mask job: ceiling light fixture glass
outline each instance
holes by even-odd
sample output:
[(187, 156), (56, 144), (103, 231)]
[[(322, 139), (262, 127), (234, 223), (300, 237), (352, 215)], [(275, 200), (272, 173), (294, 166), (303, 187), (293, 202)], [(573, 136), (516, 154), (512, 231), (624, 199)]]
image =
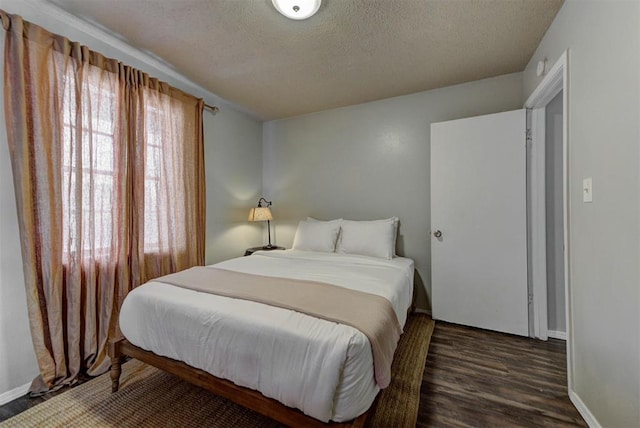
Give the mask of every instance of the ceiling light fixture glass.
[(304, 20), (314, 15), (318, 10), (321, 4), (321, 0), (272, 0), (272, 2), (277, 11), (288, 18), (296, 20)]

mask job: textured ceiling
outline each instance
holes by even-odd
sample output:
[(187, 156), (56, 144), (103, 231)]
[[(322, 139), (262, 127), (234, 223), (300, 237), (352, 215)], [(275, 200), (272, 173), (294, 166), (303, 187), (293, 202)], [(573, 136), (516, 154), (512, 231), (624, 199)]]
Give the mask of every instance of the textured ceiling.
[(304, 21), (289, 20), (278, 13), (269, 0), (49, 0), (68, 12), (110, 30), (132, 45), (161, 57), (190, 79), (223, 98), (245, 108), (264, 120), (281, 118), (417, 92), (514, 72), (522, 71), (564, 0), (324, 0), (317, 14)]

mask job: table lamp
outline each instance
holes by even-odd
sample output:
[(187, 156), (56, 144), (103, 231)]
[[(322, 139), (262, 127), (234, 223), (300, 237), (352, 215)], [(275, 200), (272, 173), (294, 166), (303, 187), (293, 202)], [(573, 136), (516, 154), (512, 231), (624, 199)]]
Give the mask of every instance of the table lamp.
[[(263, 249), (272, 249), (276, 247), (271, 244), (270, 226), (270, 222), (273, 218), (271, 211), (269, 206), (273, 205), (271, 201), (267, 201), (264, 197), (261, 197), (258, 202), (258, 206), (250, 209), (248, 221), (267, 221), (268, 225), (268, 238), (269, 242), (267, 246), (263, 246)], [(262, 205), (264, 200), (264, 206)]]

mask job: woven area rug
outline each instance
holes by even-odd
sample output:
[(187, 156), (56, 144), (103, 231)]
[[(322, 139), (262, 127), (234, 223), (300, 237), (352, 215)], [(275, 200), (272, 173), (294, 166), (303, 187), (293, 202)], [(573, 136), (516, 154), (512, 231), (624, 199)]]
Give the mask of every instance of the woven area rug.
[[(119, 393), (111, 394), (111, 383), (108, 373), (52, 398), (0, 424), (2, 428), (19, 427), (208, 427), (280, 427), (278, 423), (238, 405), (145, 364), (133, 360), (124, 364)], [(427, 315), (415, 314), (409, 318), (398, 348), (392, 369), (392, 384), (382, 391), (368, 420), (368, 427), (415, 427), (418, 413), (421, 382), (434, 323)]]

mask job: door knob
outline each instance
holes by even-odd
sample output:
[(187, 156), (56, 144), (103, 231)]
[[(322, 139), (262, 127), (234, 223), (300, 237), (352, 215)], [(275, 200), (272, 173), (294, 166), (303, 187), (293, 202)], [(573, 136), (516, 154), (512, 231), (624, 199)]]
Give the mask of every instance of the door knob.
[(434, 237), (439, 238), (443, 237), (442, 236), (442, 232), (439, 230), (437, 230), (433, 232)]

